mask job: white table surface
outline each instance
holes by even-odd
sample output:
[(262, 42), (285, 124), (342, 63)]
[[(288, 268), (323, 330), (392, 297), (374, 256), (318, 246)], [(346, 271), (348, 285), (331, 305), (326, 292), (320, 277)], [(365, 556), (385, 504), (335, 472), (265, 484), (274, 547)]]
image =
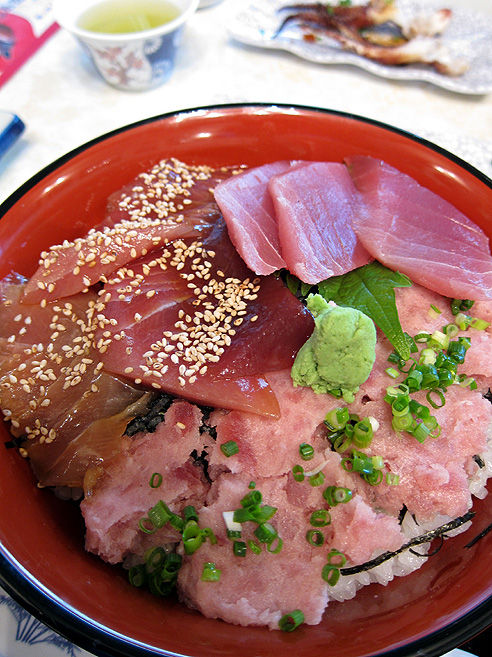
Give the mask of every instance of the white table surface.
[[(107, 85), (97, 75), (83, 52), (70, 34), (59, 30), (0, 90), (0, 109), (16, 112), (27, 125), (21, 138), (0, 161), (0, 203), (36, 172), (63, 154), (91, 139), (126, 124), (166, 112), (216, 103), (263, 102), (311, 105), (359, 114), (385, 122), (431, 139), (473, 163), (491, 176), (492, 170), (492, 94), (484, 96), (458, 95), (424, 83), (388, 81), (350, 66), (323, 66), (307, 62), (289, 54), (249, 48), (230, 39), (226, 28), (230, 17), (245, 4), (242, 0), (223, 0), (223, 2), (197, 12), (187, 26), (173, 76), (161, 87), (145, 92), (122, 92)], [(59, 657), (63, 655), (81, 656), (88, 654), (72, 646), (17, 609), (7, 597), (0, 595), (0, 657)], [(441, 6), (464, 7), (492, 15), (492, 0), (444, 0)], [(449, 656), (460, 657), (466, 653), (454, 650)]]
[[(461, 156), (469, 143), (471, 147), (469, 159), (481, 158), (488, 167), (492, 158), (492, 94), (484, 96), (458, 95), (421, 82), (405, 82), (382, 79), (351, 66), (326, 66), (309, 63), (290, 54), (251, 48), (231, 40), (227, 31), (228, 18), (245, 5), (246, 0), (223, 0), (223, 2), (197, 12), (187, 26), (173, 76), (162, 86), (146, 92), (123, 92), (109, 86), (99, 78), (84, 53), (70, 34), (59, 31), (0, 89), (0, 108), (17, 113), (27, 125), (23, 138), (0, 161), (0, 202), (41, 168), (68, 151), (93, 138), (123, 125), (164, 112), (210, 104), (251, 101), (313, 105), (368, 116), (432, 139)], [(442, 0), (445, 6), (472, 8), (492, 15), (492, 0)]]

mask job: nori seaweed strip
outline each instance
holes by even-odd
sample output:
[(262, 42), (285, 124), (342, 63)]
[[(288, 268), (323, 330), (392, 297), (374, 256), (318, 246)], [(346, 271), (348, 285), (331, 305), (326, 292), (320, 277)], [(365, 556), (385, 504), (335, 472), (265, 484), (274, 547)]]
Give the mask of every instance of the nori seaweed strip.
[(466, 514), (420, 536), (414, 538), (397, 550), (393, 552), (386, 552), (371, 560), (360, 565), (346, 568), (340, 568), (340, 575), (351, 575), (366, 571), (371, 569), (414, 546), (429, 542), (435, 538), (443, 535), (447, 532), (459, 527), (473, 518), (475, 514), (472, 510), (466, 513)]
[(398, 521), (400, 525), (401, 525), (408, 510), (405, 503), (399, 513), (398, 517)]
[(444, 543), (444, 537), (442, 534), (438, 537), (440, 541), (438, 546), (431, 552), (425, 553), (423, 554), (416, 551), (411, 548), (409, 548), (409, 552), (416, 556), (424, 558), (427, 557), (433, 556), (439, 552), (442, 547)]
[(485, 463), (481, 457), (479, 457), (481, 456), (477, 454), (473, 456), (473, 460), (476, 462), (480, 469), (485, 467)]
[(199, 406), (199, 407), (203, 414), (202, 423), (199, 430), (200, 434), (207, 433), (211, 436), (213, 440), (217, 440), (217, 434), (216, 427), (208, 424), (208, 420), (210, 416), (214, 409), (213, 407), (205, 406)]
[(17, 449), (21, 447), (23, 443), (27, 440), (27, 435), (23, 435), (18, 437), (11, 436), (9, 440), (4, 443), (5, 447), (8, 449), (17, 448)]
[(165, 414), (174, 400), (176, 398), (166, 393), (162, 393), (150, 402), (145, 413), (136, 417), (130, 421), (125, 430), (125, 435), (132, 436), (140, 432), (149, 433), (154, 433), (157, 427), (165, 418)]
[(474, 545), (481, 539), (487, 535), (492, 529), (492, 522), (490, 525), (483, 530), (476, 536), (467, 544), (465, 546), (466, 548), (470, 548)]
[(208, 454), (206, 450), (202, 450), (200, 455), (197, 450), (193, 450), (190, 455), (192, 457), (194, 466), (201, 468), (205, 477), (209, 483), (212, 483), (208, 470), (209, 467)]

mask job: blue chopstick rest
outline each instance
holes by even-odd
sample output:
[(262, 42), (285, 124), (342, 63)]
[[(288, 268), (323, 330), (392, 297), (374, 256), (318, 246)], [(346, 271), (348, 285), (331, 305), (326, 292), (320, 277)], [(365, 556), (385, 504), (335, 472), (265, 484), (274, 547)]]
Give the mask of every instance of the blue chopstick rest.
[(0, 157), (7, 151), (22, 133), (26, 126), (19, 116), (10, 112), (0, 111)]

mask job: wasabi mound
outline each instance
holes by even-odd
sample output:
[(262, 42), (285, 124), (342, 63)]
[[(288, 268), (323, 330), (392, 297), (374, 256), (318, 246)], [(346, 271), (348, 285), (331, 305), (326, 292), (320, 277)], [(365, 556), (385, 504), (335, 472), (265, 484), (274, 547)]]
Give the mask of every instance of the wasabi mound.
[(321, 296), (316, 294), (309, 297), (307, 301), (308, 308), (315, 317), (315, 330), (299, 351), (291, 371), (294, 386), (309, 386), (317, 393), (340, 392), (346, 402), (351, 402), (360, 385), (367, 380), (374, 364), (375, 358), (376, 330), (373, 321), (359, 310), (329, 303)]

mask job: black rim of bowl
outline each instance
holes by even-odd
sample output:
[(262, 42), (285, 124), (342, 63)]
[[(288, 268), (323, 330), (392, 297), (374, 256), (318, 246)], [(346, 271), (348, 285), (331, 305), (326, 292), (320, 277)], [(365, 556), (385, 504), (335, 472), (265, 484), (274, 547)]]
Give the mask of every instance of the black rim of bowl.
[[(36, 618), (68, 640), (99, 657), (149, 657), (159, 655), (167, 657), (193, 657), (156, 648), (136, 642), (83, 616), (50, 594), (34, 581), (24, 576), (14, 557), (0, 543), (0, 584), (10, 596)], [(210, 105), (173, 111), (137, 121), (101, 135), (70, 151), (42, 169), (11, 194), (0, 206), (0, 218), (33, 187), (50, 173), (89, 148), (116, 135), (146, 124), (184, 114), (189, 115), (197, 112), (249, 108), (308, 111), (342, 117), (379, 127), (412, 140), (446, 157), (468, 171), (492, 189), (492, 180), (470, 164), (443, 148), (414, 134), (377, 120), (346, 112), (294, 104), (253, 102)], [(457, 620), (442, 628), (404, 646), (377, 653), (372, 657), (412, 657), (418, 654), (424, 654), (428, 657), (437, 657), (471, 639), (490, 626), (492, 615), (492, 595)]]

